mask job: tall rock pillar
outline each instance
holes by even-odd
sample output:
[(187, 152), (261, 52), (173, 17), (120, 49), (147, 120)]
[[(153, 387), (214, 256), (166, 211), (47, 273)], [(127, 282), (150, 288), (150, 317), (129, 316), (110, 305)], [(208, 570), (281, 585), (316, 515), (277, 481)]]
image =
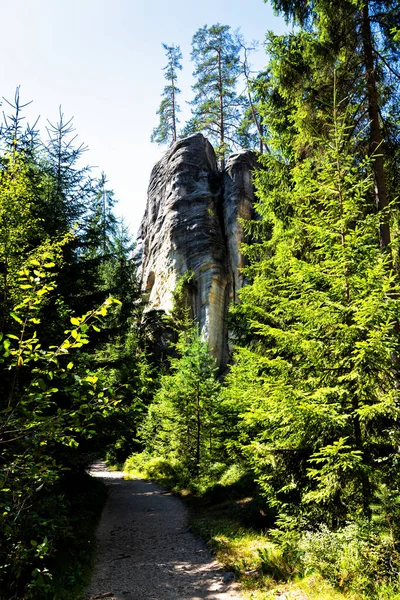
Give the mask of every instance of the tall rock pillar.
[(149, 309), (169, 312), (172, 308), (173, 294), (178, 278), (188, 270), (192, 272), (194, 281), (191, 287), (191, 307), (202, 336), (208, 342), (220, 368), (226, 366), (228, 358), (228, 339), (226, 327), (226, 311), (229, 299), (235, 299), (242, 280), (238, 270), (242, 263), (239, 247), (244, 234), (238, 218), (250, 218), (253, 198), (250, 171), (255, 164), (253, 153), (238, 153), (228, 160), (226, 172), (222, 174), (218, 170), (214, 151), (210, 143), (199, 133), (176, 142), (153, 169), (149, 185), (147, 205), (139, 236), (142, 248), (141, 271), (142, 287), (147, 293)]

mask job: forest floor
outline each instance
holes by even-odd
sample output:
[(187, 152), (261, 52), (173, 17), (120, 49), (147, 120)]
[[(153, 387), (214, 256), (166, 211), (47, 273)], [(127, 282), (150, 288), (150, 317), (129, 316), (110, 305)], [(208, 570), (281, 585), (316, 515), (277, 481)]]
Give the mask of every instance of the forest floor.
[(96, 561), (91, 583), (86, 594), (91, 600), (103, 598), (109, 600), (242, 600), (231, 573), (226, 573), (210, 554), (206, 545), (192, 534), (189, 527), (187, 510), (182, 501), (153, 483), (139, 479), (124, 479), (124, 472), (107, 470), (105, 463), (98, 463), (91, 469), (91, 475), (101, 478), (109, 488), (109, 495), (97, 531), (97, 544)]

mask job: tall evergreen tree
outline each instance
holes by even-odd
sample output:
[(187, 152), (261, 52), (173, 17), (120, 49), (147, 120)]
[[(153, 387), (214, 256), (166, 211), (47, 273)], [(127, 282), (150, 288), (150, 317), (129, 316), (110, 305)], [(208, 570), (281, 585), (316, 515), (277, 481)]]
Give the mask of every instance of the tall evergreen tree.
[(117, 231), (117, 220), (113, 212), (113, 208), (116, 202), (114, 198), (114, 192), (107, 187), (107, 178), (103, 171), (99, 178), (93, 182), (93, 193), (88, 204), (86, 212), (84, 242), (87, 252), (93, 256), (100, 255), (105, 259), (112, 250), (112, 240)]
[(76, 137), (72, 118), (66, 121), (60, 106), (59, 111), (59, 120), (54, 124), (48, 121), (48, 140), (45, 146), (48, 178), (47, 192), (47, 211), (53, 217), (52, 231), (67, 231), (82, 224), (82, 219), (86, 212), (90, 197), (93, 191), (92, 182), (89, 175), (91, 169), (87, 166), (81, 167), (79, 163), (87, 148), (83, 143), (76, 145)]
[(198, 30), (193, 37), (191, 57), (195, 65), (194, 76), (196, 81), (192, 88), (195, 93), (195, 97), (191, 102), (193, 116), (186, 128), (187, 132), (201, 131), (210, 137), (211, 141), (216, 145), (216, 151), (221, 163), (221, 167), (224, 168), (226, 154), (231, 148), (239, 145), (237, 134), (243, 111), (243, 98), (238, 96), (236, 87), (241, 70), (240, 63), (240, 55), (241, 45), (236, 35), (232, 33), (229, 26), (218, 23), (210, 27), (206, 25)]
[(333, 3), (325, 0), (274, 0), (272, 4), (276, 10), (283, 13), (287, 19), (302, 26), (314, 36), (322, 52), (341, 63), (346, 63), (347, 93), (352, 96), (359, 106), (359, 126), (366, 126), (369, 131), (369, 152), (373, 159), (375, 186), (375, 204), (382, 213), (382, 221), (380, 226), (381, 242), (383, 247), (389, 247), (391, 238), (388, 207), (395, 194), (394, 178), (398, 184), (398, 168), (391, 159), (393, 155), (393, 143), (398, 144), (399, 139), (398, 102), (398, 91), (400, 48), (396, 33), (400, 23), (400, 13), (396, 0), (362, 0), (355, 2), (348, 0)]
[(253, 282), (242, 290), (241, 303), (235, 310), (251, 326), (252, 340), (237, 353), (237, 364), (229, 377), (228, 404), (238, 403), (241, 425), (241, 442), (266, 496), (283, 512), (300, 510), (331, 525), (343, 523), (349, 512), (363, 511), (367, 516), (374, 489), (381, 483), (399, 485), (395, 475), (398, 408), (392, 353), (398, 352), (398, 336), (393, 327), (399, 312), (397, 279), (388, 270), (389, 257), (381, 251), (377, 231), (380, 216), (371, 214), (369, 203), (370, 192), (374, 185), (372, 159), (358, 156), (356, 139), (350, 136), (349, 118), (335, 103), (332, 120), (326, 122), (325, 139), (319, 139), (319, 152), (301, 161), (293, 168), (291, 185), (270, 188), (272, 159), (269, 172), (258, 172), (259, 210), (262, 220), (256, 224), (260, 242), (247, 248), (251, 263), (246, 272)]
[(32, 103), (32, 101), (22, 103), (20, 95), (20, 86), (17, 86), (13, 102), (3, 98), (8, 110), (11, 108), (11, 112), (7, 114), (3, 111), (3, 123), (0, 129), (0, 146), (8, 151), (19, 152), (23, 152), (25, 157), (25, 163), (29, 157), (32, 162), (40, 144), (38, 131), (36, 127), (39, 120), (39, 116), (32, 126), (24, 123), (25, 117), (23, 114), (24, 109)]
[(238, 133), (244, 147), (253, 147), (258, 149), (262, 155), (267, 147), (265, 140), (265, 125), (260, 110), (260, 104), (263, 97), (263, 88), (265, 84), (265, 75), (262, 71), (256, 78), (252, 77), (249, 59), (249, 53), (257, 47), (248, 48), (242, 43), (242, 48), (244, 56), (241, 65), (246, 87), (247, 103)]
[(177, 100), (177, 95), (181, 92), (177, 85), (177, 71), (182, 69), (181, 61), (182, 59), (182, 54), (179, 46), (169, 46), (163, 43), (163, 47), (167, 58), (167, 64), (164, 68), (165, 73), (164, 76), (168, 83), (164, 88), (161, 103), (157, 113), (160, 117), (159, 124), (153, 131), (151, 137), (151, 141), (160, 144), (169, 144), (176, 141), (177, 137), (177, 125), (179, 122), (177, 114), (180, 110)]

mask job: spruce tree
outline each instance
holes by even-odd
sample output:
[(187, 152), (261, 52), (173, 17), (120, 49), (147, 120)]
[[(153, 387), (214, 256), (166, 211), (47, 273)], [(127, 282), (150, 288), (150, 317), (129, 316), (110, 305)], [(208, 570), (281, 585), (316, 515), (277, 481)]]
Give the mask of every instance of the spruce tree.
[(59, 120), (54, 124), (48, 120), (48, 138), (45, 148), (46, 169), (48, 176), (48, 182), (46, 191), (48, 216), (52, 216), (51, 231), (68, 231), (73, 227), (80, 226), (87, 209), (89, 198), (93, 191), (92, 182), (90, 178), (90, 167), (86, 166), (82, 167), (79, 164), (87, 148), (83, 143), (77, 144), (73, 119), (66, 120), (60, 105), (59, 110)]
[(112, 252), (112, 240), (117, 231), (117, 220), (113, 212), (113, 208), (116, 202), (114, 198), (114, 192), (108, 188), (106, 175), (103, 171), (99, 178), (93, 182), (93, 192), (89, 200), (86, 210), (86, 217), (84, 221), (84, 231), (82, 236), (83, 252), (89, 258), (97, 258), (101, 261), (106, 259)]
[(335, 102), (331, 119), (325, 123), (325, 136), (315, 140), (319, 150), (293, 165), (290, 181), (280, 179), (282, 167), (280, 154), (264, 157), (269, 169), (257, 173), (260, 220), (252, 225), (259, 241), (246, 248), (250, 263), (245, 272), (253, 282), (241, 291), (241, 304), (235, 308), (236, 315), (250, 328), (251, 334), (237, 352), (236, 363), (229, 377), (226, 405), (237, 410), (240, 445), (268, 500), (282, 512), (296, 513), (335, 525), (346, 520), (348, 513), (368, 513), (374, 490), (381, 484), (398, 485), (396, 472), (398, 428), (398, 406), (393, 357), (398, 351), (398, 336), (393, 326), (399, 315), (399, 283), (388, 267), (389, 257), (380, 247), (378, 231), (379, 215), (371, 213), (369, 200), (374, 184), (374, 159), (358, 155), (358, 142), (351, 134), (351, 119), (343, 103)]
[(164, 88), (161, 103), (157, 113), (160, 117), (159, 124), (153, 131), (151, 137), (151, 141), (160, 144), (170, 144), (176, 141), (177, 137), (177, 125), (179, 122), (177, 114), (180, 110), (177, 100), (177, 95), (181, 92), (177, 85), (177, 71), (182, 69), (181, 61), (182, 59), (182, 54), (179, 46), (169, 46), (163, 43), (163, 47), (167, 58), (167, 64), (164, 68), (165, 73), (164, 76), (168, 83)]
[(210, 27), (206, 25), (198, 30), (193, 37), (191, 58), (195, 65), (194, 76), (196, 81), (192, 88), (195, 93), (195, 97), (191, 102), (193, 115), (186, 128), (186, 132), (202, 131), (215, 144), (217, 154), (224, 169), (225, 157), (230, 149), (240, 146), (237, 135), (241, 120), (244, 100), (238, 94), (236, 88), (241, 69), (240, 64), (240, 55), (241, 45), (237, 35), (231, 33), (230, 26), (217, 23)]
[(148, 451), (156, 455), (178, 460), (188, 471), (191, 475), (199, 475), (201, 471), (206, 472), (207, 466), (215, 455), (215, 431), (217, 423), (217, 394), (220, 386), (216, 380), (216, 363), (206, 343), (201, 338), (195, 325), (182, 332), (176, 345), (178, 357), (171, 359), (170, 372), (162, 377), (160, 388), (156, 395), (154, 403), (150, 406), (148, 416), (144, 423), (142, 433)]
[(3, 113), (3, 123), (0, 127), (0, 147), (11, 152), (24, 152), (25, 162), (34, 160), (36, 154), (40, 145), (39, 134), (36, 127), (40, 118), (38, 117), (32, 126), (24, 123), (26, 118), (23, 113), (25, 108), (30, 105), (32, 101), (22, 103), (20, 95), (20, 86), (17, 86), (13, 102), (4, 98), (5, 105), (7, 106), (7, 110), (12, 110), (9, 114)]
[(325, 55), (325, 63), (329, 62), (337, 68), (341, 64), (348, 96), (352, 96), (355, 106), (358, 106), (358, 114), (354, 116), (357, 129), (367, 128), (369, 134), (367, 142), (369, 153), (373, 158), (374, 177), (375, 181), (374, 198), (378, 210), (382, 212), (380, 231), (382, 246), (388, 248), (391, 240), (389, 212), (388, 207), (395, 194), (398, 180), (398, 166), (392, 156), (397, 152), (393, 145), (398, 145), (399, 128), (398, 113), (398, 91), (400, 48), (396, 33), (400, 23), (400, 14), (396, 0), (387, 0), (354, 2), (347, 0), (332, 3), (324, 0), (275, 0), (271, 3), (276, 10), (283, 13), (288, 20), (301, 26), (315, 41), (321, 55)]

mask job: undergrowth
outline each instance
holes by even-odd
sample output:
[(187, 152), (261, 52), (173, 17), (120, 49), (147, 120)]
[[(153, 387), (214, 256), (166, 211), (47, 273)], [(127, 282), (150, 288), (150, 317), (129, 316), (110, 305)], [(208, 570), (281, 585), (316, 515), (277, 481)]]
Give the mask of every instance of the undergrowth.
[(94, 559), (95, 535), (95, 528), (101, 514), (106, 497), (106, 486), (99, 480), (91, 477), (85, 473), (71, 473), (66, 474), (49, 493), (43, 494), (40, 502), (35, 505), (35, 511), (28, 528), (24, 533), (25, 537), (34, 536), (36, 530), (39, 526), (46, 529), (45, 545), (37, 546), (37, 555), (39, 567), (33, 565), (20, 574), (20, 581), (32, 579), (32, 583), (27, 586), (27, 591), (18, 591), (11, 597), (20, 600), (30, 599), (41, 600), (80, 600), (84, 597), (83, 592), (89, 581)]
[(103, 482), (85, 474), (74, 478), (73, 486), (68, 491), (68, 496), (70, 523), (70, 530), (68, 535), (59, 546), (54, 558), (54, 600), (76, 600), (83, 597), (83, 590), (89, 582), (94, 560), (95, 540), (95, 529), (99, 519), (106, 499), (107, 489)]

